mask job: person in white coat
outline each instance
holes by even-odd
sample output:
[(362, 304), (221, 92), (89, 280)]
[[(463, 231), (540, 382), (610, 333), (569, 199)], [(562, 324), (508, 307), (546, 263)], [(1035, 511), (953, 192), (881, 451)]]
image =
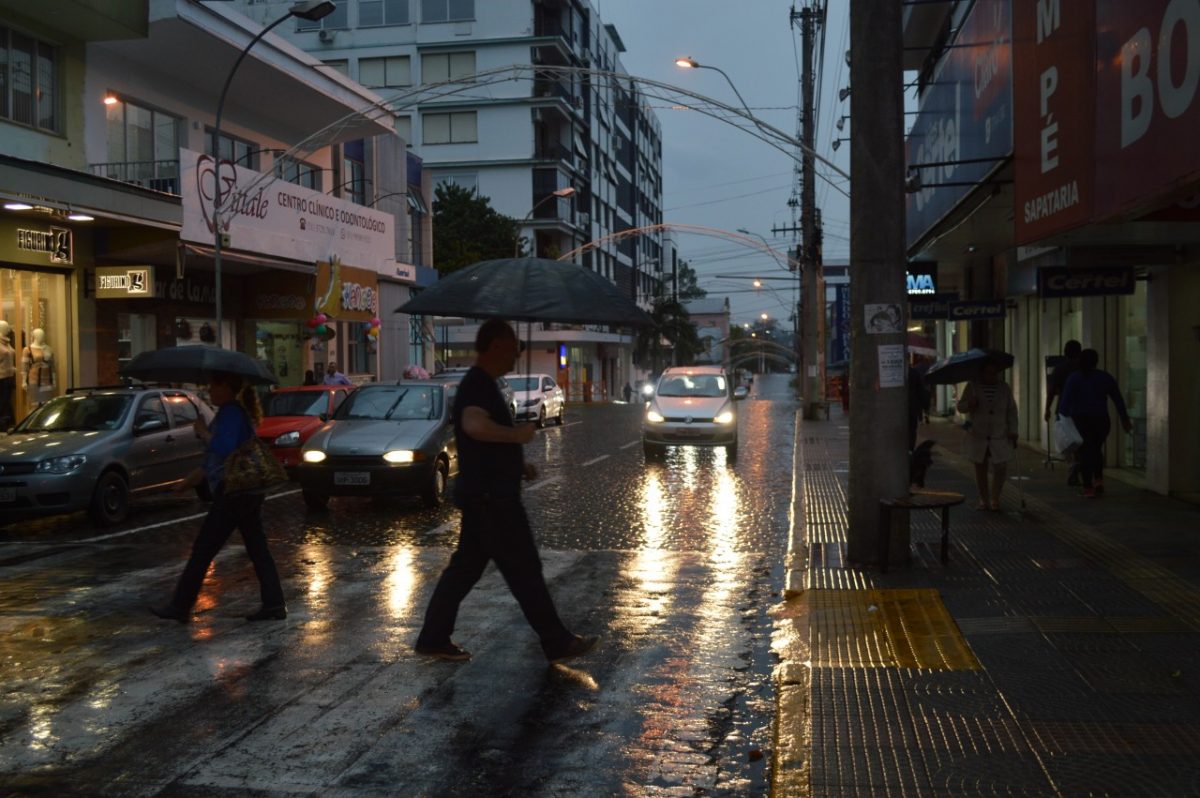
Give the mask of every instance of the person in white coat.
[[(969, 415), (968, 437), (966, 441), (964, 455), (974, 463), (979, 500), (977, 510), (999, 510), (1001, 493), (1007, 474), (1007, 463), (1013, 458), (1018, 437), (1018, 411), (1010, 386), (1000, 378), (1001, 365), (994, 361), (988, 361), (982, 366), (979, 379), (968, 383), (957, 405), (958, 410)], [(988, 476), (989, 463), (992, 471), (991, 491), (989, 495)]]

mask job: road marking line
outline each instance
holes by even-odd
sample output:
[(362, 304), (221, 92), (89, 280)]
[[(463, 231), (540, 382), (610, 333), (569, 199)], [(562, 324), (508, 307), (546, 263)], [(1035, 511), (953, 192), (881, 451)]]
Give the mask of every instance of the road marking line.
[(604, 460), (611, 456), (607, 454), (592, 459), (588, 461), (581, 463), (579, 467), (586, 467)]
[[(209, 513), (205, 512), (185, 516), (131, 529), (83, 539), (67, 541), (61, 541), (65, 543), (78, 544), (97, 542), (126, 535), (205, 517)], [(300, 493), (301, 489), (297, 488), (292, 490), (282, 492), (266, 496), (264, 501)]]
[(626, 444), (619, 447), (619, 450), (623, 450), (637, 445), (642, 441), (639, 439)]
[(526, 493), (532, 492), (541, 488), (547, 485), (557, 483), (561, 481), (561, 477), (557, 476), (553, 476), (541, 480), (526, 487), (525, 490)]

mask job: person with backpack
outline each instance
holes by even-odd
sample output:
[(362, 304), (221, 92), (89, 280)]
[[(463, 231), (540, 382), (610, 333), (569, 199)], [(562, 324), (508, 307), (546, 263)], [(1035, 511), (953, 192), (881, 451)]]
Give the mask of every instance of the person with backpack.
[(1071, 418), (1083, 440), (1078, 452), (1083, 486), (1082, 495), (1086, 498), (1094, 498), (1103, 493), (1104, 445), (1111, 428), (1107, 405), (1109, 398), (1113, 402), (1125, 431), (1131, 432), (1132, 424), (1116, 380), (1110, 373), (1098, 368), (1099, 354), (1095, 349), (1083, 349), (1080, 355), (1079, 368), (1067, 378), (1058, 407), (1058, 414)]

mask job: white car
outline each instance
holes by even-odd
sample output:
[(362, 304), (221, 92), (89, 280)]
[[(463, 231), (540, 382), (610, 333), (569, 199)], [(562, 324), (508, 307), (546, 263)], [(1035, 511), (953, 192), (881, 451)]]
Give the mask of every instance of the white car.
[(643, 450), (648, 459), (661, 455), (667, 445), (724, 446), (730, 459), (736, 458), (738, 445), (737, 415), (731, 382), (721, 367), (715, 366), (670, 367), (663, 372), (645, 409), (642, 426)]
[(564, 422), (565, 408), (565, 396), (563, 391), (548, 374), (511, 374), (506, 377), (514, 392), (517, 420), (534, 419), (539, 427), (544, 427), (548, 420), (553, 419), (557, 425), (562, 426)]

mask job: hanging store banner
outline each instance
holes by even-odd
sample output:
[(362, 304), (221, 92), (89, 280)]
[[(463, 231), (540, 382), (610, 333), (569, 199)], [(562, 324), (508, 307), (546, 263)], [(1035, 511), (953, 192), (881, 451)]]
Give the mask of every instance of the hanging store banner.
[(1193, 0), (1097, 0), (1096, 160), (1098, 167), (1095, 198), (1099, 218), (1136, 215), (1184, 197), (1190, 187), (1200, 183), (1200, 148), (1196, 147), (1196, 131), (1200, 129), (1200, 5)]
[(1013, 9), (1015, 164), (1015, 241), (1024, 245), (1089, 222), (1093, 215), (1095, 160), (1095, 22), (1092, 3), (1065, 4), (1057, 0), (1014, 0)]
[[(395, 261), (394, 219), (391, 215), (223, 161), (221, 167), (222, 197), (220, 219), (221, 229), (228, 234), (230, 249), (312, 263), (333, 258), (375, 271), (389, 273)], [(211, 156), (180, 149), (180, 165), (183, 207), (182, 239), (212, 246), (215, 232), (212, 214), (214, 162)]]
[(959, 295), (956, 291), (922, 296), (911, 296), (909, 303), (909, 318), (914, 320), (943, 319), (948, 318), (949, 306), (959, 301)]
[(315, 313), (323, 313), (334, 321), (370, 321), (378, 315), (379, 306), (378, 276), (375, 272), (346, 266), (335, 260), (317, 263), (316, 290), (314, 308)]
[(952, 321), (969, 321), (987, 319), (998, 319), (1005, 318), (1007, 314), (1006, 300), (1002, 298), (991, 300), (979, 300), (951, 303), (948, 307), (947, 318)]
[[(906, 243), (911, 248), (974, 189), (973, 184), (983, 180), (1013, 151), (1012, 96), (1011, 0), (977, 0), (958, 34), (935, 69), (923, 95), (918, 115), (905, 144), (907, 164), (945, 163), (941, 166), (921, 168), (918, 172), (926, 188), (906, 196)], [(928, 184), (961, 183), (966, 185), (942, 186)], [(986, 162), (961, 163), (981, 159)]]
[(1043, 298), (1051, 298), (1085, 296), (1128, 295), (1135, 293), (1136, 281), (1133, 266), (1127, 267), (1095, 267), (1087, 268), (1043, 267), (1038, 269), (1038, 279), (1039, 295)]

